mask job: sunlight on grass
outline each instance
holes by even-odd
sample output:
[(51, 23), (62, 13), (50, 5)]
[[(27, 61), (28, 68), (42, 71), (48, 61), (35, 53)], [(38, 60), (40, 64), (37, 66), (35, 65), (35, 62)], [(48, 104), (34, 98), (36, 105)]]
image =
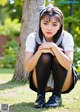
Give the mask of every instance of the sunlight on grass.
[[(34, 101), (36, 100), (36, 93), (30, 90), (29, 87), (28, 83), (8, 82), (9, 81), (10, 81), (13, 75), (14, 74), (4, 74), (6, 75), (0, 74), (0, 82), (2, 79), (3, 83), (0, 83), (0, 104), (9, 104), (10, 110), (10, 112), (80, 112), (80, 79), (77, 83), (74, 89), (68, 94), (62, 94), (62, 96), (63, 102), (61, 107), (49, 109), (44, 109), (46, 108), (41, 109), (37, 109), (33, 108)], [(46, 96), (46, 102), (48, 99), (51, 95), (51, 93), (47, 93)]]
[(5, 74), (3, 75), (8, 74), (13, 74), (14, 73), (14, 69), (2, 68), (0, 68), (0, 74)]

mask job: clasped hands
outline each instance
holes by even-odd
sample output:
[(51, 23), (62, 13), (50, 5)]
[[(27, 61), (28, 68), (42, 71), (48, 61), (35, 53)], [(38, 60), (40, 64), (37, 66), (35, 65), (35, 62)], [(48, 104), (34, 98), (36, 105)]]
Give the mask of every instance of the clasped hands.
[(50, 53), (54, 56), (55, 55), (54, 50), (55, 48), (56, 50), (56, 47), (62, 51), (63, 51), (63, 49), (59, 47), (53, 42), (47, 42), (43, 43), (43, 44), (39, 46), (38, 50), (41, 50), (42, 53)]

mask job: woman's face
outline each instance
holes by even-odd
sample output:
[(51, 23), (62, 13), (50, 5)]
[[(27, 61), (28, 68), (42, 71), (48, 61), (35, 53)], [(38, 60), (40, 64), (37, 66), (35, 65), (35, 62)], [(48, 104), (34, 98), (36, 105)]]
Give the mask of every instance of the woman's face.
[(53, 40), (53, 36), (56, 34), (60, 27), (60, 21), (59, 23), (57, 19), (56, 21), (56, 18), (54, 16), (50, 17), (46, 16), (42, 18), (41, 21), (40, 26), (44, 36), (47, 42), (48, 41), (52, 41)]

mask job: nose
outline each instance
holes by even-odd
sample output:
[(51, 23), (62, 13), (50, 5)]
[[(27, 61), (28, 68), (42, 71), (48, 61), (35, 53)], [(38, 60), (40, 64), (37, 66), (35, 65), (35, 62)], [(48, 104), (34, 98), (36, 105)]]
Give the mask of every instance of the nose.
[(51, 30), (52, 29), (51, 25), (48, 25), (48, 30)]

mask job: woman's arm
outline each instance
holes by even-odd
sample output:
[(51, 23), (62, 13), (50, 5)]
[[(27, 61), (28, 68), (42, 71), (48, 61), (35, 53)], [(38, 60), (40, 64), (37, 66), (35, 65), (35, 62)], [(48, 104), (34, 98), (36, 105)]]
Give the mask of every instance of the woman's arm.
[(65, 53), (64, 53), (58, 48), (56, 44), (55, 44), (53, 45), (52, 46), (52, 50), (54, 53), (58, 61), (65, 69), (69, 70), (72, 64), (73, 60), (73, 51), (65, 51)]
[(25, 69), (27, 72), (31, 72), (31, 71), (35, 69), (33, 68), (35, 68), (38, 61), (42, 53), (52, 53), (50, 54), (54, 55), (51, 50), (52, 49), (46, 49), (40, 50), (38, 49), (36, 53), (33, 55), (33, 53), (28, 51), (26, 52), (25, 53), (24, 63)]
[(55, 43), (51, 42), (46, 42), (48, 43), (44, 43), (38, 48), (41, 49), (52, 49), (52, 51), (56, 57), (58, 61), (64, 68), (68, 70), (69, 69), (70, 69), (73, 59), (73, 51), (67, 51), (66, 50), (65, 55), (62, 51)]
[(41, 52), (39, 51), (37, 51), (33, 56), (33, 53), (28, 51), (26, 52), (25, 53), (24, 63), (25, 69), (27, 72), (31, 72), (35, 67), (38, 61), (40, 56), (41, 56)]

